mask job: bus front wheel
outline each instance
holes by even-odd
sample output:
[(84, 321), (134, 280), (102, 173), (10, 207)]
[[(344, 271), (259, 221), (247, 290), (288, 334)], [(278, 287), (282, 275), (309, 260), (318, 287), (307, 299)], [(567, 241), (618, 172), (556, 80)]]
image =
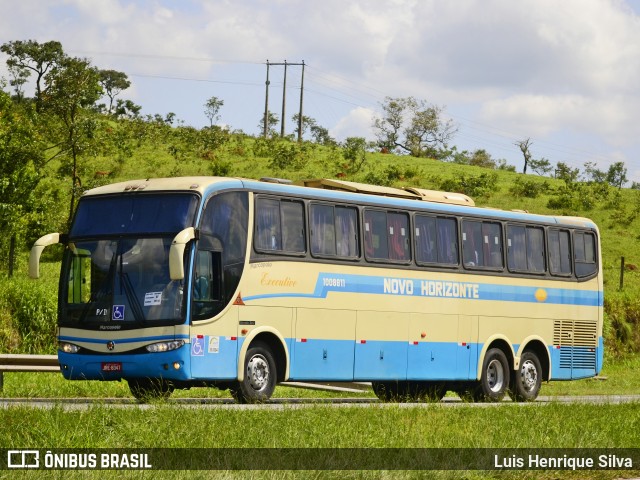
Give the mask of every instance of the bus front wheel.
[(520, 368), (514, 374), (512, 381), (512, 397), (514, 401), (534, 401), (537, 397), (541, 387), (542, 379), (542, 368), (539, 360), (536, 354), (530, 351), (526, 351), (522, 356), (520, 360)]
[(484, 360), (480, 382), (474, 396), (474, 400), (479, 401), (498, 402), (503, 399), (509, 387), (510, 371), (508, 361), (503, 351), (498, 348), (492, 348), (487, 353)]
[(249, 347), (245, 357), (244, 372), (244, 379), (238, 382), (230, 388), (231, 393), (235, 400), (240, 403), (260, 403), (268, 401), (275, 389), (277, 377), (276, 368), (276, 364), (272, 353), (268, 346), (262, 343), (257, 343)]

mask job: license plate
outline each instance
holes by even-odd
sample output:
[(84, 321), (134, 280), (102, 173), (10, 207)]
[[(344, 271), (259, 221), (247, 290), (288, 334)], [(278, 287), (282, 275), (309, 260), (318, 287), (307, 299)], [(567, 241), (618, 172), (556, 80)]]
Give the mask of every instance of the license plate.
[(121, 372), (122, 370), (122, 363), (120, 362), (105, 362), (101, 364), (101, 371), (104, 372)]

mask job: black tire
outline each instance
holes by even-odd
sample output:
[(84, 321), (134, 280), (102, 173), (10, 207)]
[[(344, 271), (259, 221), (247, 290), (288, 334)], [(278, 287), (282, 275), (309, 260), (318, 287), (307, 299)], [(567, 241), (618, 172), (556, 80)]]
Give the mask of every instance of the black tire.
[(230, 387), (230, 391), (234, 399), (240, 403), (262, 403), (268, 401), (275, 390), (277, 379), (276, 363), (269, 347), (262, 343), (256, 343), (250, 346), (245, 357), (244, 370), (244, 379), (236, 383)]
[(372, 381), (372, 387), (375, 394), (382, 402), (401, 402), (406, 401), (408, 392), (407, 391), (407, 382), (395, 381)]
[(448, 389), (446, 384), (430, 381), (420, 381), (418, 382), (409, 382), (407, 394), (411, 401), (415, 401), (438, 402), (442, 400)]
[(527, 351), (520, 357), (520, 368), (513, 373), (511, 385), (511, 396), (514, 401), (521, 402), (526, 402), (533, 401), (538, 397), (542, 382), (542, 369), (541, 364), (535, 352)]
[(482, 372), (479, 386), (473, 393), (473, 397), (475, 401), (498, 402), (502, 400), (507, 392), (509, 387), (510, 374), (509, 363), (503, 351), (497, 348), (492, 348), (487, 353), (483, 362)]
[(141, 379), (138, 378), (134, 379), (128, 379), (128, 383), (131, 394), (140, 402), (143, 403), (156, 399), (165, 399), (169, 398), (174, 389), (173, 384), (163, 379), (155, 379), (147, 378)]

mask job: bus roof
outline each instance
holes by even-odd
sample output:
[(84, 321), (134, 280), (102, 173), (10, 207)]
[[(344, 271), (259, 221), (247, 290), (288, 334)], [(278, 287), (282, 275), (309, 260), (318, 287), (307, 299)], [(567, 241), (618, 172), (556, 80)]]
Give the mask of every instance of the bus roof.
[(97, 187), (84, 192), (83, 196), (159, 191), (170, 192), (189, 191), (196, 192), (205, 197), (214, 191), (232, 189), (244, 189), (256, 191), (288, 194), (298, 196), (322, 198), (330, 200), (349, 201), (416, 210), (429, 210), (443, 213), (475, 216), (480, 215), (493, 218), (520, 221), (534, 221), (544, 223), (561, 224), (586, 228), (597, 228), (594, 222), (588, 218), (572, 216), (557, 216), (533, 214), (523, 211), (513, 211), (482, 207), (476, 207), (474, 201), (464, 194), (429, 190), (411, 187), (397, 188), (371, 185), (341, 180), (321, 179), (303, 180), (295, 185), (284, 180), (268, 178), (262, 181), (239, 178), (204, 176), (191, 176), (187, 177), (153, 178), (131, 180)]

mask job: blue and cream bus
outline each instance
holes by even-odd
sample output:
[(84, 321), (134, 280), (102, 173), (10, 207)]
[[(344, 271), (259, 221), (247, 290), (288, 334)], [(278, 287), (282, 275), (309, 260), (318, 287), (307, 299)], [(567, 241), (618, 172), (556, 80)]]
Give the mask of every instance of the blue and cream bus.
[(376, 395), (383, 400), (441, 398), (449, 390), (476, 401), (500, 401), (507, 394), (517, 401), (535, 400), (543, 381), (584, 378), (599, 374), (603, 357), (603, 287), (599, 235), (596, 225), (586, 218), (533, 215), (525, 212), (480, 208), (464, 195), (411, 188), (399, 189), (326, 179), (305, 181), (296, 186), (277, 179), (251, 180), (214, 177), (188, 177), (129, 181), (92, 189), (81, 197), (69, 233), (44, 235), (31, 249), (30, 275), (37, 278), (40, 254), (47, 245), (62, 243), (65, 249), (60, 276), (58, 319), (59, 362), (65, 379), (127, 380), (134, 397), (168, 396), (174, 389), (205, 385), (229, 390), (238, 402), (268, 401), (277, 383), (287, 381), (371, 382)]

